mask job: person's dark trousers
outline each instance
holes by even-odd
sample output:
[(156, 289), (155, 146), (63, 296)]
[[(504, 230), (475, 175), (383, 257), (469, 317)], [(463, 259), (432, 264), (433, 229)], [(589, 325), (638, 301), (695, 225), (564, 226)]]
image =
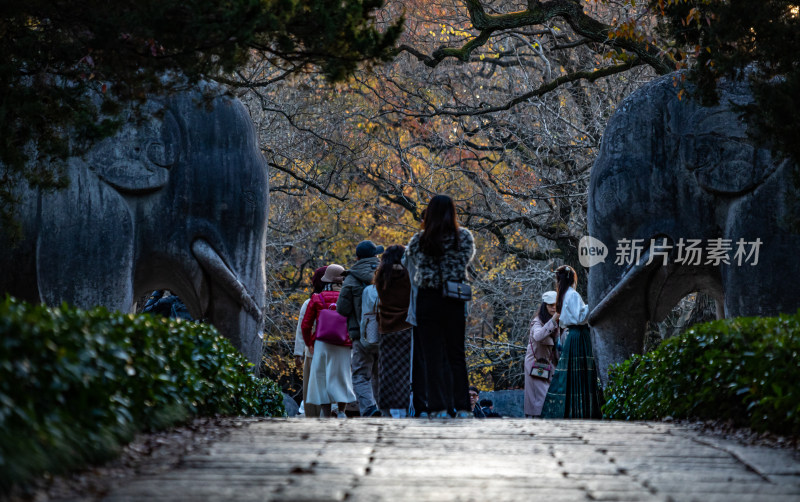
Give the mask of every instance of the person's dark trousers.
[(441, 289), (420, 288), (418, 292), (416, 313), (417, 329), (424, 354), (426, 373), (426, 382), (428, 409), (432, 412), (443, 410), (450, 411), (453, 407), (457, 410), (471, 410), (468, 389), (468, 378), (465, 357), (465, 313), (464, 302), (442, 297)]
[(413, 334), (412, 377), (413, 404), (416, 415), (429, 411), (427, 403), (427, 396), (424, 355), (421, 341), (419, 337), (418, 329), (415, 327), (412, 331)]

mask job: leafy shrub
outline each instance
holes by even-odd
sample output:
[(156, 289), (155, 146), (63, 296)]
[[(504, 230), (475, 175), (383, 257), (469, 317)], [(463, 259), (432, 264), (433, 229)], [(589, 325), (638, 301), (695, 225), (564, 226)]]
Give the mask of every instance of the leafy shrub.
[(768, 430), (779, 433), (800, 434), (800, 366), (797, 359), (800, 352), (800, 310), (796, 315), (762, 318), (739, 318), (709, 322), (695, 326), (680, 336), (666, 340), (655, 350), (632, 358), (609, 369), (609, 386), (605, 390), (607, 401), (603, 409), (605, 417), (627, 419), (655, 419), (671, 416), (677, 418), (723, 419), (761, 431)]
[(7, 297), (0, 305), (0, 493), (43, 472), (62, 472), (86, 463), (106, 460), (114, 456), (136, 431), (162, 429), (199, 415), (284, 415), (282, 392), (273, 382), (255, 377), (250, 363), (213, 327), (179, 320), (110, 312), (103, 308), (84, 311), (63, 305), (58, 308), (31, 305)]

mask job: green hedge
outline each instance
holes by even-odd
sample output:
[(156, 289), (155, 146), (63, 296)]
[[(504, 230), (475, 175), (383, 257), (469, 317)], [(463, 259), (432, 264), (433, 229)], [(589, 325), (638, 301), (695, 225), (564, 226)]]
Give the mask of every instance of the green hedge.
[(45, 472), (58, 473), (111, 458), (140, 430), (159, 430), (204, 415), (285, 415), (281, 390), (274, 382), (254, 376), (251, 364), (211, 326), (178, 320), (109, 312), (103, 308), (84, 311), (63, 305), (58, 308), (31, 305), (7, 297), (0, 305), (0, 493), (17, 484), (22, 484)]
[(711, 322), (695, 326), (680, 336), (666, 340), (656, 349), (612, 367), (609, 373), (609, 384), (605, 390), (607, 401), (603, 409), (605, 417), (624, 419), (659, 419), (664, 417), (732, 420), (736, 425), (747, 426), (759, 431), (794, 434), (800, 434), (800, 311), (794, 315), (764, 318), (738, 318)]

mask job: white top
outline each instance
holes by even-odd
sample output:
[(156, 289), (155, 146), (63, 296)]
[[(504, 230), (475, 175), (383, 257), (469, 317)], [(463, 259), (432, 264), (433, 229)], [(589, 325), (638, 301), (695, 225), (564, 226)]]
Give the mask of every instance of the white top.
[(295, 356), (308, 356), (308, 347), (306, 347), (302, 333), (301, 325), (309, 303), (310, 303), (310, 298), (305, 300), (300, 310), (296, 331), (296, 336), (295, 340), (294, 353)]
[(583, 301), (580, 295), (573, 287), (569, 287), (563, 299), (561, 313), (559, 319), (559, 323), (561, 327), (586, 324), (589, 312), (589, 307)]

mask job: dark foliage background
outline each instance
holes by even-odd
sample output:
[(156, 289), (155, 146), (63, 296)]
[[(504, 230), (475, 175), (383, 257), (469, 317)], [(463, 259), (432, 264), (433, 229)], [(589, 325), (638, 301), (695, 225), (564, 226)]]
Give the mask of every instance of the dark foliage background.
[(756, 102), (740, 110), (754, 128), (750, 131), (758, 143), (771, 145), (774, 149), (791, 157), (796, 164), (800, 164), (800, 130), (796, 123), (800, 108), (800, 57), (796, 48), (800, 45), (800, 7), (797, 2), (785, 0), (766, 0), (755, 2), (745, 0), (651, 0), (650, 4), (661, 16), (661, 32), (674, 43), (673, 49), (678, 52), (683, 51), (690, 70), (691, 79), (698, 84), (698, 92), (704, 103), (713, 104), (718, 101), (716, 83), (720, 77), (750, 79)]

